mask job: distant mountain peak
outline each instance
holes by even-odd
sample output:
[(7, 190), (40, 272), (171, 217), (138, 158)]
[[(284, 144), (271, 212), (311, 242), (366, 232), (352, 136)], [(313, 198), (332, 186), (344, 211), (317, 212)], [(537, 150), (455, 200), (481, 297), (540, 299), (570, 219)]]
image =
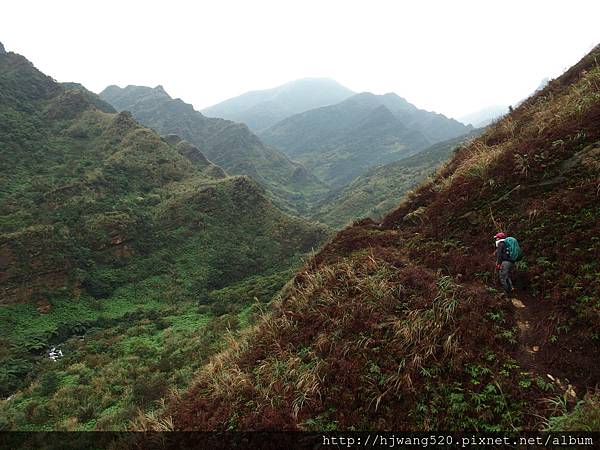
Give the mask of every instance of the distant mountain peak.
[[(548, 88), (553, 95), (536, 95), (481, 136), (455, 150), (443, 144), (442, 157), (421, 153), (404, 172), (398, 164), (386, 169), (384, 196), (371, 197), (376, 205), (398, 189), (401, 176), (413, 177), (425, 161), (425, 178), (430, 162), (452, 156), (447, 165), (407, 197), (380, 222), (359, 219), (341, 231), (303, 265), (262, 320), (229, 347), (213, 359), (214, 363), (198, 371), (188, 391), (173, 401), (168, 417), (176, 430), (210, 430), (231, 427), (245, 430), (296, 429), (333, 424), (339, 429), (370, 428), (388, 429), (459, 428), (465, 423), (508, 429), (517, 424), (522, 429), (535, 429), (542, 420), (556, 429), (592, 429), (597, 424), (600, 372), (597, 364), (598, 308), (592, 298), (600, 298), (600, 287), (591, 281), (597, 268), (598, 202), (597, 169), (589, 163), (598, 159), (600, 99), (593, 99), (600, 48), (570, 69)], [(497, 288), (495, 278), (480, 275), (490, 270), (490, 232), (494, 215), (510, 226), (510, 232), (527, 242), (528, 268), (527, 288), (518, 292), (528, 316), (514, 311)], [(547, 389), (524, 388), (532, 382), (509, 374), (509, 365), (516, 374), (553, 372), (574, 385), (582, 398), (576, 409), (557, 418), (547, 407)], [(338, 126), (343, 108), (336, 104), (327, 120), (323, 108), (281, 121), (277, 128), (313, 114), (315, 118), (288, 141), (293, 144), (317, 126)], [(509, 316), (525, 329), (529, 321), (536, 324), (536, 333), (515, 331), (511, 345), (500, 336), (489, 311), (501, 311), (499, 323)], [(347, 211), (372, 191), (370, 183), (363, 183), (342, 209)], [(481, 407), (472, 407), (489, 390), (494, 402), (510, 391), (510, 400), (489, 409), (486, 396)], [(549, 338), (558, 323), (570, 324), (555, 347)], [(485, 382), (465, 376), (464, 367), (484, 368)], [(565, 244), (552, 251), (548, 245), (548, 234), (558, 235)], [(565, 108), (565, 103), (589, 98), (576, 109)], [(442, 117), (419, 112), (427, 124)], [(315, 380), (312, 393), (304, 386), (305, 380)], [(526, 169), (521, 171), (519, 159), (528, 157)], [(547, 267), (560, 262), (561, 270), (549, 271)], [(574, 130), (586, 130), (576, 139), (571, 139)], [(432, 367), (443, 375), (430, 375), (427, 368)], [(449, 403), (465, 405), (460, 408), (439, 406)], [(290, 401), (298, 394), (310, 401)], [(472, 318), (482, 318), (477, 331)], [(461, 248), (448, 251), (450, 241)], [(336, 153), (347, 161), (347, 150)], [(294, 350), (302, 348), (303, 361)]]
[(396, 94), (377, 95), (370, 92), (361, 92), (333, 105), (316, 108), (284, 119), (259, 135), (266, 143), (281, 149), (290, 157), (294, 158), (332, 186), (341, 187), (364, 172), (369, 166), (386, 164), (411, 155), (430, 146), (434, 142), (438, 142), (462, 135), (470, 129), (441, 115), (421, 110)]
[(465, 124), (470, 124), (477, 128), (484, 127), (488, 125), (508, 112), (508, 107), (504, 105), (493, 105), (481, 109), (458, 118), (459, 121)]
[[(230, 175), (249, 175), (269, 191), (269, 196), (276, 199), (278, 204), (295, 212), (305, 208), (305, 199), (300, 193), (305, 191), (318, 193), (326, 187), (313, 176), (298, 177), (298, 164), (290, 160), (280, 151), (264, 144), (246, 125), (218, 118), (206, 117), (180, 98), (174, 99), (167, 94), (162, 85), (151, 87), (129, 85), (125, 88), (107, 87), (99, 96), (118, 110), (129, 110), (137, 120), (161, 134), (169, 136), (165, 139), (177, 147), (178, 151), (196, 164), (200, 161), (205, 166), (204, 158), (221, 167)], [(187, 141), (187, 144), (173, 143), (180, 138)], [(215, 176), (215, 170), (211, 170), (211, 175)]]
[(550, 81), (550, 78), (546, 77), (542, 79), (539, 85), (534, 92), (535, 93), (536, 93), (542, 90), (547, 86)]
[(203, 109), (202, 112), (209, 117), (218, 117), (247, 124), (249, 128), (255, 132), (259, 132), (290, 116), (312, 109), (334, 104), (344, 100), (355, 94), (331, 78), (301, 78), (270, 89), (249, 91), (239, 96), (231, 98), (213, 106)]
[(6, 51), (1, 41), (0, 43), (0, 54), (6, 54)]
[(349, 98), (362, 98), (360, 97), (369, 98), (375, 98), (376, 96), (375, 94), (367, 91), (363, 91), (363, 92), (358, 93), (351, 97)]

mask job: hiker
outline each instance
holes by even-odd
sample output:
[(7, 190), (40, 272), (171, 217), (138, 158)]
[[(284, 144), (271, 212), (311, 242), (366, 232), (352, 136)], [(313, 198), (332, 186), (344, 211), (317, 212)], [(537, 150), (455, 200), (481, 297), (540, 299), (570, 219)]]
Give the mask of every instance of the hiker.
[(512, 237), (508, 237), (504, 232), (500, 232), (495, 235), (496, 249), (496, 268), (499, 272), (499, 276), (500, 282), (504, 291), (507, 296), (510, 296), (514, 290), (512, 281), (510, 278), (510, 274), (511, 270), (514, 266), (515, 262), (521, 258), (522, 253), (517, 240)]

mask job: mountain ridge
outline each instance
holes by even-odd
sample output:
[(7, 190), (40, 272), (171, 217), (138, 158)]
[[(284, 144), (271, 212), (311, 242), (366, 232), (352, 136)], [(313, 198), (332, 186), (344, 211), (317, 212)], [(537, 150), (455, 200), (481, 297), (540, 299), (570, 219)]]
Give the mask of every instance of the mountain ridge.
[(292, 161), (277, 149), (266, 145), (244, 124), (223, 119), (206, 117), (182, 100), (171, 98), (161, 85), (154, 88), (132, 85), (122, 88), (112, 85), (101, 92), (100, 97), (120, 110), (131, 110), (137, 120), (156, 130), (161, 134), (176, 134), (197, 146), (209, 159), (232, 175), (249, 175), (267, 189), (276, 201), (287, 210), (302, 213), (306, 208), (312, 196), (318, 195), (325, 189), (325, 185), (313, 176), (300, 165)]
[[(59, 84), (39, 71), (23, 56), (6, 51), (1, 57), (0, 74), (4, 88), (0, 98), (6, 116), (13, 121), (0, 128), (4, 142), (8, 144), (2, 163), (3, 195), (2, 202), (6, 216), (1, 225), (2, 232), (12, 233), (16, 230), (40, 223), (50, 223), (55, 212), (48, 216), (33, 214), (17, 219), (15, 211), (37, 204), (53, 210), (67, 207), (55, 202), (75, 199), (90, 189), (104, 190), (117, 198), (127, 192), (125, 186), (134, 189), (146, 185), (154, 189), (180, 182), (188, 176), (195, 185), (194, 176), (198, 182), (231, 181), (239, 184), (236, 177), (227, 177), (224, 171), (206, 158), (199, 149), (178, 136), (170, 135), (163, 138), (136, 122), (130, 113), (104, 111), (96, 106), (98, 101), (91, 92), (73, 83)], [(66, 172), (55, 179), (48, 179), (49, 186), (21, 186), (18, 179), (22, 171), (33, 169), (23, 161), (34, 157), (24, 150), (33, 149), (31, 141), (37, 139), (44, 143), (35, 155), (48, 158), (61, 151), (60, 146), (49, 152), (45, 141), (53, 136), (89, 153), (80, 156), (93, 158), (86, 165), (101, 164), (100, 170), (82, 171), (83, 177)], [(26, 118), (38, 127), (38, 135), (29, 135), (29, 141), (22, 141), (20, 131)], [(36, 110), (18, 105), (24, 101), (36, 102)], [(126, 180), (119, 171), (135, 169)], [(56, 124), (53, 129), (43, 125), (40, 119)], [(20, 80), (27, 80), (26, 90), (21, 88)], [(66, 153), (59, 158), (73, 158), (73, 154)], [(31, 194), (41, 188), (42, 196)], [(256, 186), (253, 190), (260, 196), (261, 189)], [(144, 154), (144, 145), (151, 151)], [(21, 205), (15, 201), (22, 196)], [(254, 182), (244, 183), (250, 187)], [(7, 221), (11, 215), (16, 218)], [(100, 107), (108, 106), (101, 102)], [(149, 158), (148, 164), (143, 158)]]
[[(106, 107), (94, 94), (69, 82), (64, 86), (38, 70), (25, 57), (11, 52), (0, 54), (0, 246), (0, 382), (0, 429), (121, 429), (132, 420), (136, 409), (147, 410), (173, 386), (184, 383), (190, 369), (218, 347), (218, 341), (228, 328), (238, 327), (238, 313), (244, 309), (249, 317), (253, 303), (268, 302), (304, 256), (328, 237), (329, 229), (283, 213), (268, 197), (264, 188), (247, 176), (228, 176), (191, 144), (176, 136), (162, 136), (137, 122), (129, 112), (102, 111), (95, 105)], [(49, 360), (48, 353), (53, 346), (61, 346), (65, 358)], [(134, 362), (136, 374), (128, 371)]]
[[(597, 63), (600, 52), (598, 45), (581, 61), (458, 150), (432, 178), (409, 195), (379, 223), (366, 219), (345, 228), (310, 260), (282, 292), (272, 311), (264, 314), (259, 324), (200, 370), (185, 395), (174, 397), (165, 415), (177, 430), (302, 430), (307, 431), (373, 429), (476, 431), (529, 430), (569, 431), (597, 429), (600, 412), (598, 391), (600, 368), (597, 364), (600, 308), (597, 257), (600, 253), (598, 193), (600, 174), (600, 68)], [(503, 230), (519, 239), (526, 254), (514, 276), (518, 300), (507, 299), (498, 290), (493, 234)], [(566, 404), (557, 408), (548, 407), (558, 396)]]
[(367, 217), (377, 221), (395, 207), (406, 193), (428, 177), (434, 175), (436, 168), (451, 156), (452, 152), (465, 142), (481, 134), (483, 130), (479, 129), (459, 137), (437, 143), (413, 155), (385, 165), (373, 167), (343, 187), (332, 192), (326, 197), (315, 205), (311, 211), (311, 218), (338, 228), (352, 221), (358, 221)]
[(334, 187), (339, 187), (353, 180), (371, 166), (386, 164), (418, 152), (426, 148), (435, 142), (463, 134), (472, 129), (452, 119), (448, 119), (442, 115), (421, 110), (396, 94), (390, 93), (380, 96), (364, 91), (339, 103), (303, 112), (287, 118), (261, 133), (260, 137), (266, 142), (279, 148), (290, 157), (304, 164), (320, 178), (327, 181)]
[(207, 116), (224, 118), (245, 123), (255, 132), (259, 132), (265, 129), (286, 117), (309, 109), (335, 103), (353, 94), (353, 92), (331, 79), (325, 78), (305, 78), (289, 82), (274, 88), (251, 91), (209, 107), (202, 110)]
[(495, 120), (499, 119), (508, 112), (508, 107), (500, 105), (494, 105), (486, 107), (474, 112), (461, 116), (458, 120), (467, 125), (470, 124), (477, 128), (487, 126)]

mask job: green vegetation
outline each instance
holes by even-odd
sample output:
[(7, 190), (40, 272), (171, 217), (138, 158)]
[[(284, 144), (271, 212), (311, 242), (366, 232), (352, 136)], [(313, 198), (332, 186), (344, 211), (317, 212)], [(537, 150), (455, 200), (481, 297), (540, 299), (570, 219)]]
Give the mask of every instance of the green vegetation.
[[(246, 176), (228, 177), (194, 146), (172, 136), (163, 139), (125, 113), (113, 114), (80, 88), (58, 85), (16, 54), (0, 54), (0, 140), (2, 144), (0, 238), (0, 345), (1, 429), (311, 430), (402, 429), (469, 431), (597, 430), (600, 334), (599, 209), (600, 143), (600, 46), (587, 57), (457, 151), (451, 159), (378, 224), (370, 220), (359, 221), (339, 233), (287, 281), (308, 251), (327, 237), (326, 229), (284, 214), (265, 197), (265, 191)], [(495, 288), (492, 233), (501, 230), (518, 237), (526, 254), (515, 275), (520, 301), (509, 302)], [(50, 346), (59, 346), (65, 355), (53, 362), (45, 355)], [(376, 111), (378, 125), (392, 112), (387, 106)]]
[(109, 86), (99, 96), (120, 111), (126, 110), (131, 112), (136, 120), (163, 135), (177, 135), (201, 149), (208, 159), (221, 167), (230, 175), (247, 175), (262, 186), (276, 203), (288, 211), (304, 214), (311, 203), (325, 192), (326, 186), (309, 173), (303, 166), (290, 160), (278, 150), (266, 145), (243, 124), (225, 120), (205, 117), (180, 99), (172, 99), (161, 86), (154, 88), (139, 86), (128, 86), (122, 89), (116, 86)]
[[(469, 128), (441, 116), (419, 110), (398, 97), (391, 95), (378, 97), (367, 94), (356, 95), (338, 105), (330, 106), (301, 114), (302, 120), (308, 120), (309, 124), (295, 124), (299, 119), (290, 118), (264, 132), (265, 139), (272, 139), (275, 146), (281, 145), (294, 158), (299, 158), (325, 181), (338, 186), (338, 190), (332, 192), (309, 173), (304, 167), (292, 162), (276, 149), (265, 145), (243, 125), (220, 119), (207, 118), (179, 99), (172, 99), (161, 86), (153, 88), (132, 85), (122, 89), (111, 85), (99, 95), (119, 110), (129, 110), (137, 120), (165, 135), (172, 144), (171, 135), (181, 136), (200, 148), (210, 160), (222, 167), (229, 173), (250, 176), (266, 189), (273, 200), (285, 209), (339, 227), (348, 221), (370, 214), (382, 214), (395, 205), (406, 190), (430, 174), (462, 139), (457, 138), (424, 150), (429, 144), (441, 138), (465, 133)], [(397, 165), (390, 165), (371, 170), (342, 189), (339, 185), (349, 182), (362, 173), (366, 167), (394, 161), (403, 158)], [(278, 129), (290, 121), (291, 135), (282, 136)], [(321, 152), (319, 145), (332, 141), (336, 144), (327, 145), (328, 156)], [(419, 151), (413, 158), (407, 157)]]
[[(382, 429), (486, 431), (555, 430), (597, 430), (600, 335), (600, 280), (597, 261), (600, 253), (600, 209), (598, 205), (600, 170), (600, 69), (600, 45), (583, 60), (455, 152), (451, 159), (378, 224), (370, 220), (358, 221), (343, 230), (308, 262), (255, 325), (199, 370), (186, 394), (174, 400), (163, 416), (181, 430), (327, 429), (331, 430)], [(519, 238), (526, 256), (514, 276), (519, 301), (510, 301), (497, 291), (492, 235), (501, 230)]]
[(214, 313), (229, 313), (237, 311), (242, 307), (248, 304), (250, 298), (263, 303), (270, 300), (276, 292), (278, 292), (293, 275), (293, 270), (286, 270), (286, 271), (275, 273), (271, 275), (260, 275), (249, 277), (239, 282), (220, 289), (211, 291), (207, 296), (199, 300), (201, 310), (206, 309)]
[[(65, 356), (54, 361), (42, 357), (28, 378), (25, 388), (0, 403), (0, 429), (37, 430), (130, 430), (139, 414), (161, 411), (162, 399), (185, 387), (194, 372), (205, 363), (207, 357), (222, 346), (224, 334), (239, 327), (235, 315), (218, 317), (199, 313), (195, 304), (182, 302), (175, 305), (146, 304), (135, 312), (120, 316), (125, 310), (133, 310), (132, 305), (123, 303), (121, 312), (111, 303), (111, 309), (96, 317), (97, 326), (89, 328), (83, 337), (69, 338), (59, 346)], [(82, 307), (73, 314), (76, 320), (94, 319), (94, 313)], [(71, 327), (71, 316), (65, 316), (59, 305), (50, 320), (60, 317)], [(119, 320), (106, 320), (117, 312)], [(23, 312), (18, 318), (31, 318)], [(69, 307), (69, 301), (62, 306)]]
[(321, 179), (334, 187), (341, 187), (365, 172), (368, 168), (389, 163), (407, 157), (427, 148), (434, 143), (463, 135), (472, 129), (442, 115), (421, 110), (394, 94), (379, 96), (368, 93), (353, 95), (340, 103), (311, 110), (287, 118), (259, 134), (265, 142), (282, 150), (291, 158), (300, 162)]
[(466, 135), (438, 143), (414, 155), (389, 164), (371, 169), (346, 186), (331, 193), (324, 199), (316, 204), (311, 211), (311, 218), (336, 227), (340, 227), (353, 220), (364, 217), (370, 217), (377, 220), (396, 206), (407, 192), (428, 177), (434, 173), (435, 169), (445, 161), (459, 145), (468, 139), (478, 136), (483, 130), (476, 130)]
[(568, 398), (564, 395), (548, 400), (549, 404), (554, 407), (554, 414), (547, 420), (546, 431), (597, 431), (600, 427), (600, 402), (598, 392), (591, 392), (586, 394), (584, 398), (576, 403), (572, 408), (570, 408)]
[[(227, 177), (222, 169), (207, 160), (197, 148), (179, 138), (164, 139), (135, 121), (129, 113), (114, 113), (110, 106), (78, 85), (61, 85), (36, 70), (25, 58), (13, 53), (0, 54), (0, 185), (0, 393), (1, 429), (129, 429), (135, 416), (160, 409), (156, 402), (165, 397), (168, 388), (181, 388), (209, 354), (219, 348), (224, 331), (252, 323), (254, 302), (268, 303), (307, 253), (327, 238), (328, 229), (287, 215), (273, 205), (260, 187), (247, 177)], [(65, 356), (54, 362), (47, 358), (48, 349), (61, 343)]]

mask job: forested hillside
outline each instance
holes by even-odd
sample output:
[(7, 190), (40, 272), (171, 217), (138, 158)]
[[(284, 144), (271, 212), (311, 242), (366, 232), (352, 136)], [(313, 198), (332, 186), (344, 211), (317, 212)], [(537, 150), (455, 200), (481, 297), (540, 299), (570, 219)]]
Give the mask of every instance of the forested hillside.
[[(473, 141), (459, 148), (448, 162), (379, 223), (365, 220), (345, 229), (309, 262), (285, 289), (271, 312), (266, 312), (254, 327), (197, 372), (193, 386), (184, 396), (173, 398), (168, 415), (176, 429), (398, 430), (516, 431), (525, 429), (600, 430), (600, 402), (598, 398), (600, 335), (600, 46)], [(516, 265), (517, 300), (509, 300), (499, 292), (494, 267), (494, 234), (502, 229), (520, 240), (526, 257)]]
[(392, 210), (400, 201), (406, 193), (435, 172), (436, 168), (448, 159), (456, 148), (463, 142), (479, 135), (484, 130), (480, 129), (465, 135), (445, 141), (440, 142), (411, 156), (392, 163), (370, 169), (347, 185), (334, 191), (313, 207), (311, 211), (313, 219), (337, 227), (342, 227), (352, 221), (361, 218), (370, 217), (377, 220)]
[[(184, 388), (192, 372), (221, 345), (223, 333), (247, 324), (252, 315), (252, 303), (268, 302), (289, 277), (303, 255), (317, 247), (327, 236), (327, 229), (284, 214), (272, 204), (261, 187), (246, 176), (229, 177), (194, 146), (176, 136), (162, 137), (135, 121), (128, 112), (116, 113), (110, 106), (77, 84), (58, 84), (18, 54), (4, 51), (0, 51), (0, 364), (0, 416), (0, 429), (129, 429), (139, 410), (152, 411), (169, 389)], [(62, 357), (52, 357), (51, 347), (61, 348)]]
[[(394, 94), (353, 94), (332, 80), (302, 80), (271, 90), (249, 93), (216, 106), (249, 118), (261, 139), (244, 124), (206, 117), (179, 99), (173, 99), (161, 88), (110, 86), (99, 96), (77, 83), (59, 83), (0, 45), (0, 431), (158, 430), (236, 431), (241, 430), (327, 431), (382, 430), (449, 431), (600, 430), (600, 143), (600, 46), (488, 127), (477, 130), (441, 115), (421, 110)], [(493, 236), (500, 230), (519, 239), (524, 255), (512, 273), (517, 292), (510, 298), (499, 289)], [(342, 229), (332, 240), (331, 229), (306, 218)]]
[(337, 104), (311, 110), (289, 117), (274, 125), (259, 135), (264, 141), (284, 151), (289, 157), (302, 163), (322, 180), (334, 187), (339, 187), (350, 182), (370, 167), (386, 164), (410, 156), (437, 142), (466, 134), (470, 128), (445, 116), (421, 110), (394, 94), (379, 96), (368, 93), (361, 93), (353, 96)]
[(211, 161), (220, 166), (230, 175), (247, 175), (264, 187), (274, 200), (286, 209), (299, 213), (304, 213), (312, 201), (326, 190), (326, 186), (318, 180), (301, 165), (294, 162), (278, 150), (266, 145), (243, 124), (217, 118), (209, 118), (194, 110), (192, 105), (184, 103), (181, 99), (172, 99), (160, 85), (154, 88), (139, 86), (128, 86), (124, 88), (109, 86), (99, 96), (120, 111), (125, 110), (130, 111), (134, 118), (162, 135), (175, 134), (187, 140), (199, 148)]

